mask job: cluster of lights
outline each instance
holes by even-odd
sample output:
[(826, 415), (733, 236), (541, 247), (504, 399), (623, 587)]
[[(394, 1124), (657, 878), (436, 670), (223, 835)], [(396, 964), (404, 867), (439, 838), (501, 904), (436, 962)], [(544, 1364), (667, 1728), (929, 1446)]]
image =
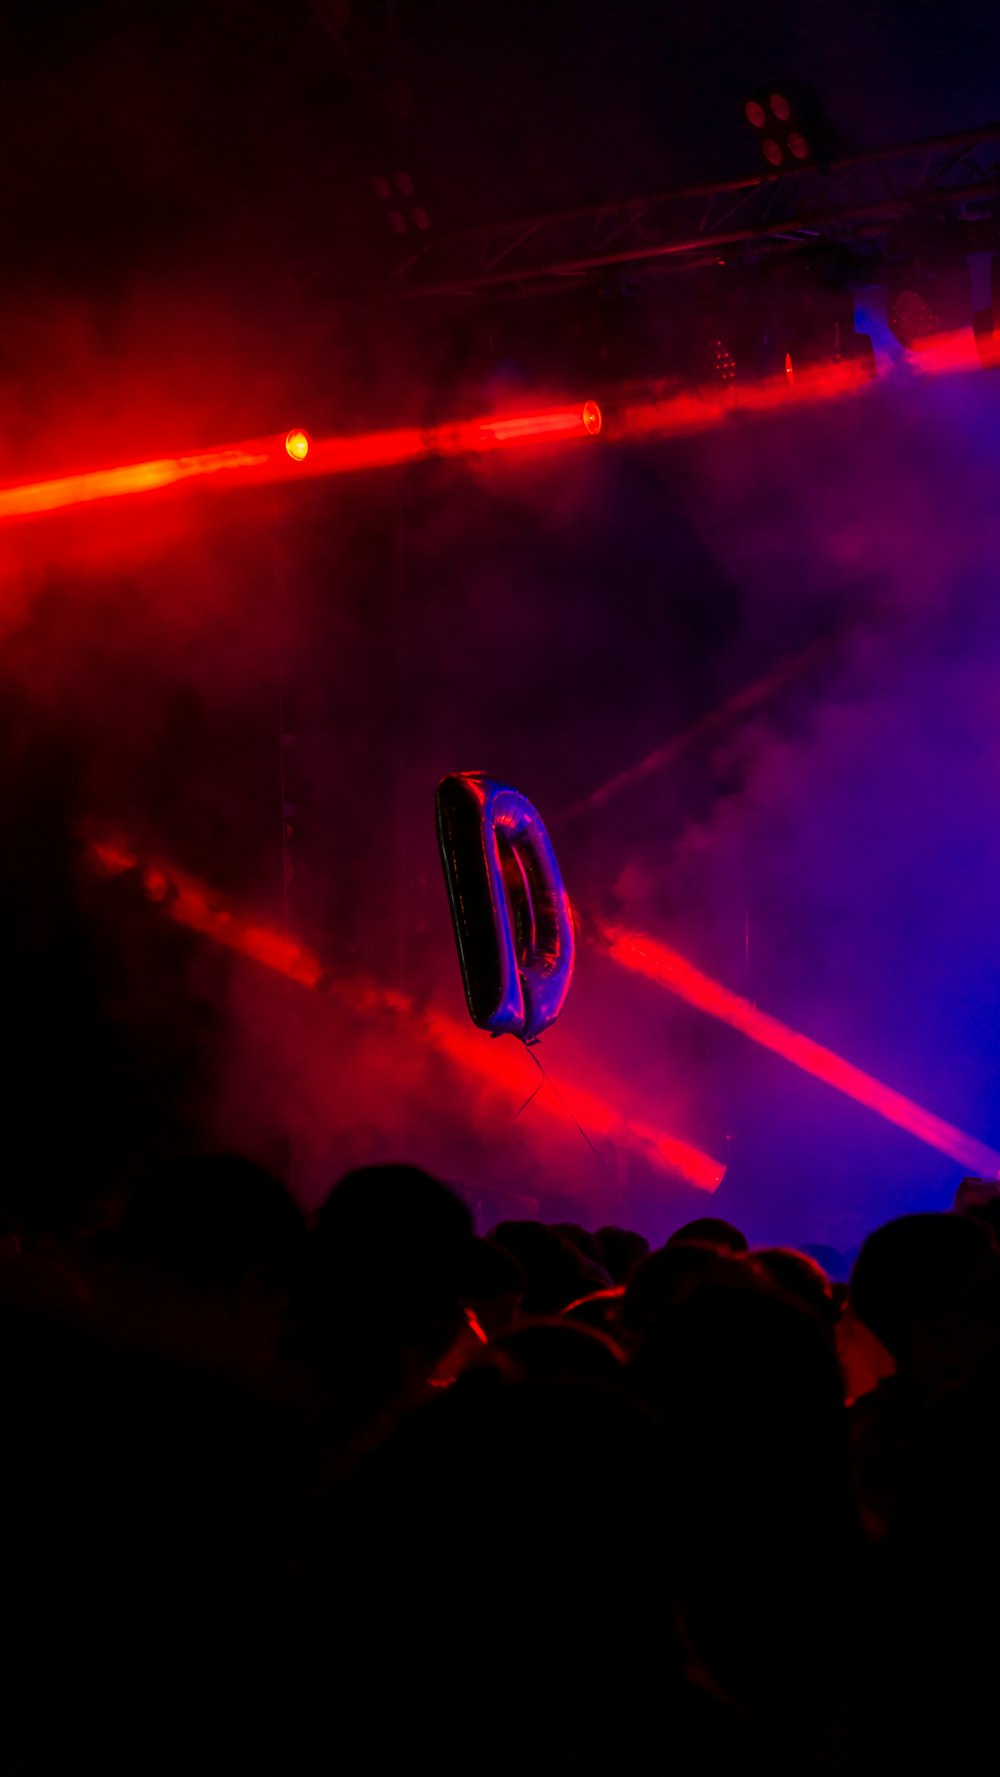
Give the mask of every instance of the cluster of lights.
[(790, 99), (785, 93), (777, 90), (770, 90), (747, 98), (744, 109), (747, 120), (758, 134), (758, 140), (763, 158), (772, 169), (776, 170), (795, 164), (801, 165), (811, 158), (812, 150)]
[(393, 233), (401, 237), (412, 229), (424, 234), (430, 229), (430, 219), (426, 208), (415, 200), (415, 182), (411, 174), (405, 171), (397, 171), (389, 175), (378, 173), (372, 177), (372, 188), (375, 195), (386, 207), (385, 214), (387, 225)]
[(723, 382), (730, 382), (734, 380), (736, 375), (736, 361), (723, 340), (717, 338), (710, 340), (710, 357), (713, 374), (716, 380)]

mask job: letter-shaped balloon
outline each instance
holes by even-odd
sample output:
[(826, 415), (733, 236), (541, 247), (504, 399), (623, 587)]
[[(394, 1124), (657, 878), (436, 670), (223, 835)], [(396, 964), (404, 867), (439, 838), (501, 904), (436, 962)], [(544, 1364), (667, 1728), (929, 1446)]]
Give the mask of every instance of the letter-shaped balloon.
[(496, 1034), (511, 1033), (530, 1041), (555, 1021), (566, 1001), (573, 970), (575, 947), (571, 909), (548, 834), (536, 807), (516, 790), (481, 773), (455, 773), (442, 779), (436, 794), (437, 828), (468, 1008), (475, 1024)]

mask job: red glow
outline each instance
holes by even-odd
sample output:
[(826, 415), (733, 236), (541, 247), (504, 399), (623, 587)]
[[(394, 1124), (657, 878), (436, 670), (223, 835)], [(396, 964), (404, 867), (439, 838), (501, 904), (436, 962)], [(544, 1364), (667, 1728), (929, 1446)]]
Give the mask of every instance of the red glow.
[[(175, 921), (308, 987), (315, 987), (324, 975), (323, 965), (315, 952), (242, 915), (191, 876), (152, 861), (144, 866), (141, 881), (149, 900), (162, 905)], [(103, 875), (117, 875), (139, 867), (140, 859), (121, 840), (101, 838), (90, 841), (88, 851), (92, 862)]]
[(335, 475), (388, 466), (435, 455), (466, 455), (523, 444), (565, 441), (592, 436), (601, 430), (601, 413), (597, 402), (589, 402), (516, 416), (492, 416), (425, 429), (411, 428), (313, 440), (298, 430), (186, 456), (158, 460), (0, 488), (0, 520), (34, 516), (85, 503), (156, 491), (181, 483), (212, 476), (215, 485), (256, 484), (286, 479), (290, 475)]
[(701, 1010), (723, 1022), (870, 1109), (981, 1176), (1000, 1177), (1000, 1153), (929, 1112), (814, 1041), (784, 1025), (701, 972), (675, 952), (645, 934), (607, 929), (601, 934), (609, 955), (623, 966), (641, 974)]
[(527, 440), (566, 439), (597, 434), (601, 428), (601, 409), (595, 401), (589, 401), (581, 405), (514, 417), (504, 417), (472, 422), (457, 428), (443, 427), (430, 436), (438, 438), (435, 448), (443, 454), (452, 454), (455, 448), (462, 452), (480, 450)]
[(842, 397), (854, 392), (872, 379), (872, 368), (867, 360), (844, 360), (807, 368), (793, 368), (793, 376), (782, 373), (753, 384), (714, 386), (690, 392), (665, 392), (662, 397), (620, 409), (607, 417), (603, 431), (610, 439), (670, 436), (709, 429), (740, 413), (755, 414)]
[(983, 362), (978, 341), (971, 325), (962, 328), (923, 337), (914, 343), (910, 351), (911, 362), (923, 372), (929, 374), (951, 374), (980, 368)]
[(120, 840), (93, 840), (88, 848), (91, 861), (100, 874), (113, 876), (137, 867), (139, 860)]
[[(568, 1123), (574, 1119), (589, 1135), (629, 1144), (661, 1169), (676, 1173), (698, 1189), (714, 1193), (726, 1173), (725, 1164), (663, 1130), (631, 1118), (626, 1119), (618, 1106), (589, 1088), (560, 1078), (556, 1091), (551, 1092), (551, 1109)], [(512, 1092), (522, 1091), (527, 1077), (523, 1047), (514, 1041), (483, 1042), (482, 1032), (433, 1010), (426, 1015), (425, 1025), (435, 1046), (467, 1068), (509, 1088)]]
[(249, 446), (230, 446), (221, 449), (190, 456), (162, 459), (0, 489), (0, 519), (38, 514), (69, 506), (128, 495), (147, 493), (184, 481), (209, 475), (258, 469), (267, 463), (267, 452)]
[[(521, 1043), (488, 1040), (470, 1025), (436, 1009), (419, 1009), (408, 995), (361, 978), (334, 978), (315, 951), (247, 917), (201, 881), (158, 860), (143, 862), (121, 838), (101, 836), (88, 841), (89, 861), (101, 875), (110, 876), (141, 868), (144, 892), (178, 923), (311, 989), (320, 988), (356, 1012), (405, 1018), (418, 1036), (464, 1070), (478, 1077), (516, 1108), (537, 1075)], [(590, 1135), (602, 1136), (631, 1147), (663, 1171), (675, 1173), (702, 1190), (714, 1191), (725, 1174), (725, 1165), (658, 1127), (626, 1118), (616, 1105), (586, 1086), (562, 1079), (540, 1095), (559, 1120), (572, 1126), (572, 1118)]]

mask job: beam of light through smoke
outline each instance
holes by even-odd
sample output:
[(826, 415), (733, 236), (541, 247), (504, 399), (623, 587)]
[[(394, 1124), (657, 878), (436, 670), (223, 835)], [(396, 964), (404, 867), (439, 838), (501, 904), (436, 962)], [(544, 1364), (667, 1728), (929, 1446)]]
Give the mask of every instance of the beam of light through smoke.
[(687, 960), (647, 934), (606, 926), (599, 929), (599, 941), (612, 960), (677, 995), (682, 1000), (737, 1030), (814, 1077), (821, 1080), (982, 1177), (1000, 1178), (1000, 1153), (908, 1099), (818, 1043), (787, 1026), (695, 968)]
[(216, 488), (344, 474), (399, 464), (425, 457), (474, 455), (524, 445), (564, 442), (598, 435), (602, 425), (601, 409), (594, 401), (516, 416), (491, 416), (424, 429), (412, 428), (309, 440), (305, 452), (289, 451), (288, 440), (308, 437), (299, 431), (261, 438), (181, 457), (167, 458), (0, 488), (0, 520), (35, 517), (73, 506), (151, 492), (209, 477)]
[(155, 491), (184, 481), (209, 475), (221, 476), (261, 469), (269, 462), (268, 450), (249, 446), (231, 446), (194, 455), (161, 459), (31, 483), (0, 488), (0, 519), (39, 515), (71, 506)]
[(325, 972), (318, 953), (245, 917), (194, 878), (178, 870), (147, 861), (145, 865), (123, 840), (103, 838), (90, 840), (87, 851), (94, 868), (110, 877), (141, 868), (143, 887), (149, 899), (164, 906), (174, 920), (228, 948), (249, 957), (307, 987), (317, 987)]
[[(689, 390), (664, 388), (662, 393), (632, 402), (625, 400), (607, 412), (603, 431), (610, 440), (632, 441), (702, 432), (740, 415), (751, 416), (796, 409), (850, 395), (880, 380), (869, 358), (834, 360), (793, 369), (789, 359), (783, 372), (744, 384), (731, 383)], [(914, 348), (901, 352), (901, 367), (889, 375), (950, 376), (993, 367), (1000, 361), (1000, 352), (989, 335), (978, 342), (969, 326), (925, 338)]]
[[(243, 915), (222, 896), (197, 879), (158, 860), (142, 860), (125, 840), (104, 835), (89, 839), (87, 849), (91, 866), (104, 877), (139, 871), (146, 896), (180, 924), (311, 989), (319, 989), (357, 1013), (400, 1017), (413, 1024), (415, 1032), (445, 1057), (500, 1092), (523, 1098), (526, 1078), (526, 1058), (519, 1043), (486, 1040), (482, 1033), (435, 1009), (419, 1010), (410, 996), (361, 978), (340, 979), (327, 970), (317, 952)], [(660, 1170), (680, 1175), (686, 1182), (706, 1192), (714, 1192), (725, 1176), (726, 1165), (658, 1127), (628, 1118), (608, 1099), (576, 1082), (560, 1082), (558, 1089), (546, 1076), (546, 1088), (556, 1100), (562, 1117), (613, 1141), (628, 1145)]]
[(839, 638), (839, 633), (820, 637), (778, 665), (775, 669), (748, 685), (664, 744), (602, 784), (565, 810), (563, 818), (574, 817), (588, 810), (605, 806), (614, 796), (675, 761), (691, 747), (723, 730), (733, 721), (756, 710), (777, 692), (791, 684), (827, 655)]
[[(824, 363), (743, 385), (670, 391), (634, 402), (625, 394), (607, 417), (594, 399), (521, 415), (495, 415), (428, 428), (415, 427), (314, 439), (299, 429), (188, 455), (124, 465), (0, 488), (0, 520), (32, 517), (83, 504), (156, 491), (209, 477), (213, 486), (260, 484), (297, 478), (346, 474), (433, 457), (472, 455), (522, 445), (569, 441), (604, 434), (610, 439), (631, 441), (704, 431), (738, 415), (753, 415), (840, 398), (872, 382), (871, 363), (857, 359)], [(964, 329), (926, 341), (905, 356), (908, 368), (929, 375), (952, 374), (982, 367), (984, 360)], [(289, 439), (307, 441), (304, 450), (289, 450)]]

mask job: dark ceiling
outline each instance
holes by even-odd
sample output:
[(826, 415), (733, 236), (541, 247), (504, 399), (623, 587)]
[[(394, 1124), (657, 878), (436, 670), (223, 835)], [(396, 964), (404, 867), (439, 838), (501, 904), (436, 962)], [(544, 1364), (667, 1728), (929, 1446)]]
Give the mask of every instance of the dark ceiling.
[(631, 0), (219, 0), (24, 0), (3, 7), (0, 34), (3, 226), (9, 276), (107, 295), (150, 273), (195, 275), (249, 303), (272, 298), (290, 264), (303, 257), (332, 254), (362, 277), (376, 269), (382, 219), (369, 184), (376, 169), (409, 171), (435, 230), (756, 170), (756, 150), (741, 112), (741, 96), (762, 80), (793, 77), (812, 85), (842, 142), (860, 150), (991, 121), (1000, 21), (987, 5), (927, 6), (912, 0), (846, 0), (822, 8), (784, 0), (715, 0), (671, 6)]

